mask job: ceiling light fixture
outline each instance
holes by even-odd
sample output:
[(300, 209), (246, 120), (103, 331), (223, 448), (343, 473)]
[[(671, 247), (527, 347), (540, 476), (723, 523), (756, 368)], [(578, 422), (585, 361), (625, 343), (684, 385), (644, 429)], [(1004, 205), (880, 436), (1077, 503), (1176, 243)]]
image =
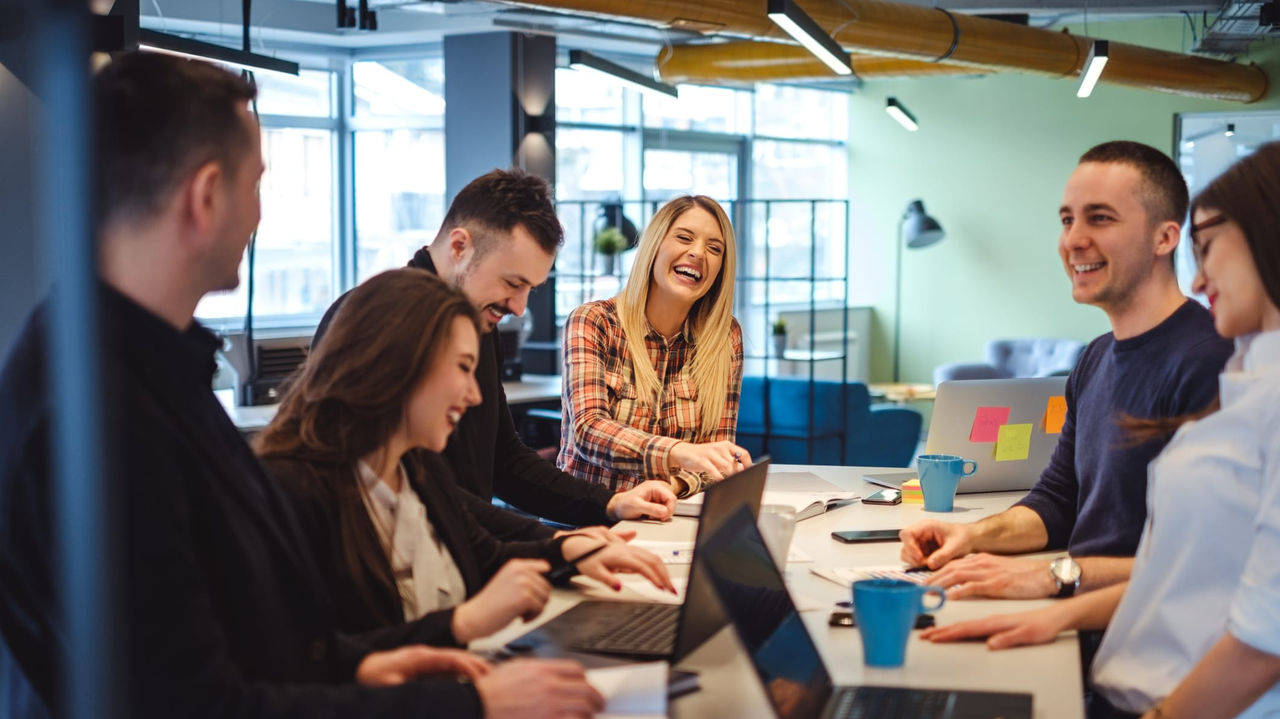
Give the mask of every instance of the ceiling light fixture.
[(1078, 98), (1086, 98), (1090, 96), (1101, 75), (1109, 57), (1109, 42), (1105, 40), (1094, 40), (1085, 64), (1081, 74), (1080, 84), (1076, 93)]
[(569, 50), (569, 66), (574, 69), (590, 71), (607, 76), (615, 80), (620, 80), (644, 92), (678, 98), (678, 90), (676, 86), (660, 82), (628, 68), (582, 50)]
[(898, 101), (893, 97), (888, 97), (886, 104), (886, 112), (907, 130), (913, 132), (917, 131), (919, 127), (915, 117)]
[(839, 75), (852, 75), (852, 71), (849, 54), (820, 26), (806, 13), (791, 0), (768, 0), (767, 11), (768, 17), (785, 32), (808, 50), (827, 66)]
[(267, 70), (296, 76), (300, 73), (298, 63), (183, 37), (146, 29), (139, 29), (139, 49), (207, 61), (213, 61), (249, 70)]
[(1224, 135), (1227, 137), (1231, 137), (1235, 135), (1235, 123), (1228, 123), (1225, 130)]

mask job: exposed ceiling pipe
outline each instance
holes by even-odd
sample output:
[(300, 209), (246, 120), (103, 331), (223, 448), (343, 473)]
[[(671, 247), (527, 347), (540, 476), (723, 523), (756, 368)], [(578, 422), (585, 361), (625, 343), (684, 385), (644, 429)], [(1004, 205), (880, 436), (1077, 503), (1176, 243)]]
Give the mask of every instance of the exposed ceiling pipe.
[[(798, 46), (771, 42), (734, 41), (725, 43), (698, 45), (682, 45), (662, 49), (655, 60), (655, 65), (662, 80), (669, 83), (741, 82), (745, 83), (783, 80), (832, 79), (835, 74), (808, 51)], [(934, 63), (880, 55), (852, 54), (851, 63), (855, 76), (863, 79), (874, 78), (954, 75), (971, 75), (998, 71), (944, 63)]]
[[(1010, 69), (1061, 77), (1077, 75), (1085, 62), (1092, 39), (932, 8), (875, 0), (805, 0), (804, 10), (848, 50), (984, 68)], [(1256, 67), (1112, 42), (1110, 62), (1101, 82), (1184, 95), (1242, 102), (1254, 102), (1265, 95), (1269, 84), (1264, 72)], [(732, 0), (645, 0), (542, 0), (510, 4), (567, 10), (583, 14), (631, 18), (673, 28), (734, 36), (786, 40), (786, 36), (766, 18), (761, 3)]]

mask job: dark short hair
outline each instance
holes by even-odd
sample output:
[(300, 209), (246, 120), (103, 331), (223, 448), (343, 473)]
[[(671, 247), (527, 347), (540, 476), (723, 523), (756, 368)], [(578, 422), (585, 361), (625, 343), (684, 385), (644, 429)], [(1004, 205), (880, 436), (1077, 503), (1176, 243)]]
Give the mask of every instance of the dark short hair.
[(257, 94), (251, 82), (208, 63), (149, 52), (131, 52), (120, 55), (98, 73), (92, 82), (95, 106), (96, 196), (95, 220), (98, 228), (116, 217), (153, 214), (187, 175), (208, 162), (218, 162), (230, 173), (237, 172), (252, 139), (239, 111)]
[(1280, 227), (1280, 142), (1271, 142), (1261, 146), (1251, 155), (1241, 160), (1226, 170), (1197, 195), (1193, 204), (1194, 209), (1218, 211), (1241, 227), (1259, 275), (1270, 301), (1280, 307)]
[(447, 236), (454, 228), (465, 226), (472, 231), (478, 254), (483, 254), (492, 249), (499, 233), (509, 233), (518, 225), (522, 225), (548, 254), (555, 254), (563, 242), (563, 229), (555, 213), (549, 185), (544, 179), (512, 167), (508, 170), (493, 170), (471, 181), (454, 197), (436, 239)]
[(1130, 165), (1138, 170), (1145, 183), (1139, 194), (1152, 224), (1167, 221), (1182, 225), (1186, 218), (1189, 201), (1186, 183), (1177, 165), (1164, 153), (1148, 145), (1131, 141), (1111, 141), (1094, 146), (1080, 157), (1079, 163), (1114, 163)]

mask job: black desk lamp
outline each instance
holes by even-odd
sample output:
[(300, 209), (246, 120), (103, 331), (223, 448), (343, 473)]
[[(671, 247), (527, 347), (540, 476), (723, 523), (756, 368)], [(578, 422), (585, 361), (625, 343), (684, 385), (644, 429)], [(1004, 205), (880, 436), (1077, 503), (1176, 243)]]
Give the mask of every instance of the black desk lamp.
[(900, 223), (900, 240), (897, 244), (896, 278), (895, 289), (895, 317), (893, 351), (893, 383), (900, 382), (899, 362), (901, 323), (902, 249), (904, 245), (909, 249), (919, 249), (928, 247), (945, 239), (945, 232), (937, 221), (925, 212), (922, 200), (917, 199), (909, 202)]

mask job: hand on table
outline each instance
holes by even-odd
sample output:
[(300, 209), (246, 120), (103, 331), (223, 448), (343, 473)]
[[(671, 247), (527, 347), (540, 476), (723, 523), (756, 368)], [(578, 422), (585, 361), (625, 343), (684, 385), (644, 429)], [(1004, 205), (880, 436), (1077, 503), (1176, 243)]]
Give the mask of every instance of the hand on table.
[(682, 468), (693, 472), (707, 474), (712, 480), (721, 480), (727, 475), (733, 474), (752, 465), (750, 454), (744, 449), (727, 440), (707, 443), (698, 443), (680, 442), (673, 446), (668, 455), (668, 464), (670, 468)]
[(430, 647), (423, 645), (410, 645), (393, 650), (373, 652), (365, 656), (358, 666), (356, 672), (356, 681), (361, 685), (375, 687), (396, 686), (416, 677), (441, 674), (463, 676), (475, 681), (492, 671), (490, 665), (482, 659), (463, 650)]
[(987, 638), (986, 643), (989, 649), (996, 650), (1028, 645), (1045, 644), (1053, 641), (1059, 633), (1069, 628), (1066, 615), (1060, 604), (1052, 607), (1019, 613), (997, 615), (923, 630), (920, 634), (920, 638), (934, 642), (951, 642), (974, 639)]
[[(621, 582), (615, 573), (632, 573), (642, 575), (658, 588), (676, 594), (676, 590), (662, 561), (656, 554), (640, 548), (621, 543), (610, 543), (603, 550), (575, 563), (580, 573), (598, 580), (617, 591), (621, 589)], [(566, 561), (582, 556), (601, 545), (598, 541), (585, 537), (569, 537), (561, 547)]]
[(926, 518), (901, 530), (898, 536), (902, 542), (901, 559), (910, 566), (926, 566), (932, 570), (937, 570), (952, 560), (969, 554), (973, 547), (972, 530), (969, 525), (948, 523)]
[(647, 480), (626, 491), (615, 493), (610, 499), (606, 508), (607, 515), (614, 521), (647, 518), (658, 520), (668, 520), (674, 512), (676, 504), (676, 496), (666, 482), (655, 480)]
[(491, 635), (504, 627), (516, 617), (529, 621), (540, 613), (549, 599), (551, 587), (544, 575), (552, 566), (542, 559), (513, 559), (506, 562), (475, 596), (464, 602), (455, 609), (452, 620), (452, 630), (455, 640), (464, 645), (475, 639)]
[(484, 707), (486, 719), (531, 719), (588, 718), (604, 708), (604, 699), (586, 680), (583, 667), (577, 662), (565, 660), (516, 659), (499, 665), (474, 682)]
[(984, 597), (1018, 599), (1050, 598), (1058, 588), (1050, 575), (1048, 560), (1023, 559), (979, 553), (969, 555), (948, 563), (930, 577), (929, 583), (946, 588), (948, 599), (960, 599), (974, 597)]

